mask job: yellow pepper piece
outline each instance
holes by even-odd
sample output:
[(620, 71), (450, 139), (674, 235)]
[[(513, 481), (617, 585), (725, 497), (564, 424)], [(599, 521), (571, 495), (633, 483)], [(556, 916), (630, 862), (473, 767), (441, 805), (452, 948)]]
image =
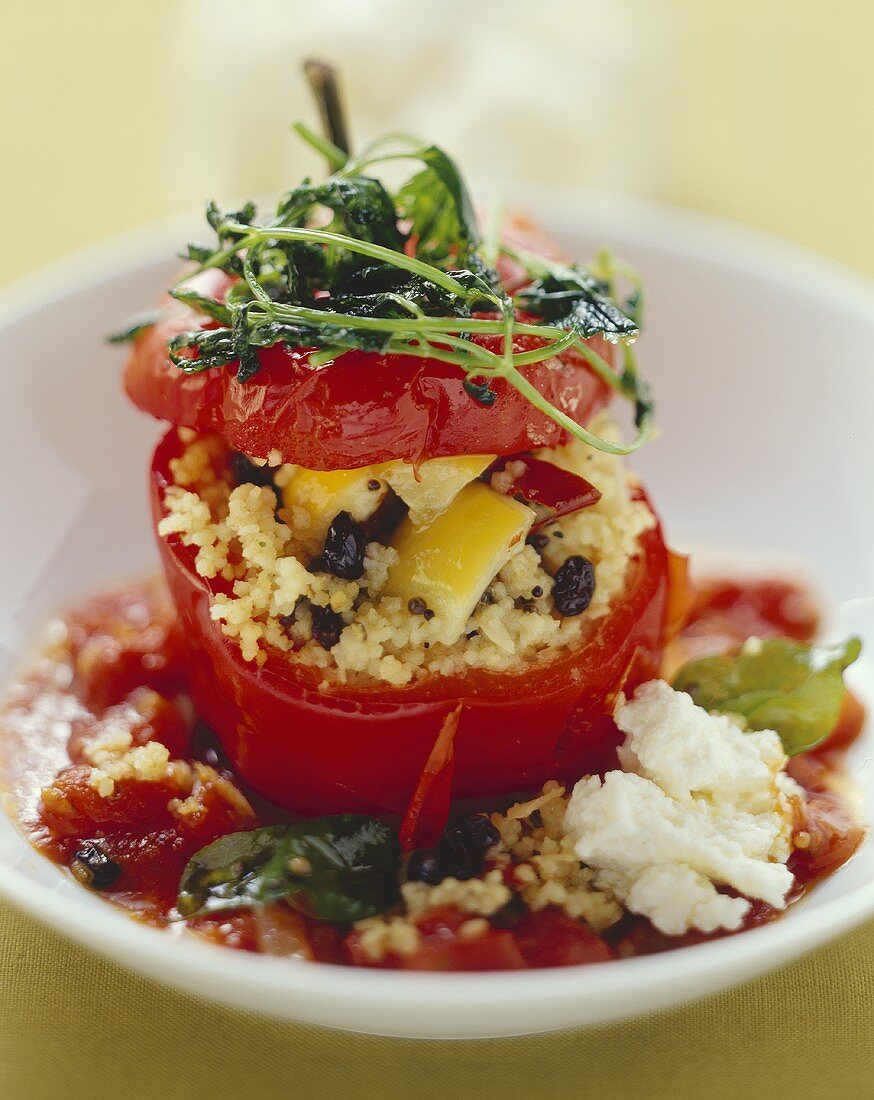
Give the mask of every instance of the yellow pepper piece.
[[(371, 518), (388, 493), (388, 485), (372, 467), (333, 471), (312, 471), (298, 466), (284, 475), (282, 487), (283, 518), (290, 523), (303, 549), (313, 558), (321, 553), (330, 524), (341, 511), (346, 511), (359, 523)], [(301, 512), (307, 513), (302, 522)]]
[(526, 536), (534, 519), (534, 512), (524, 504), (497, 492), (481, 482), (473, 482), (460, 491), (451, 505), (426, 528), (417, 529), (407, 516), (398, 527), (391, 541), (400, 559), (391, 569), (382, 595), (399, 597), (407, 604), (414, 599), (421, 600), (434, 613), (438, 639), (448, 646), (460, 637), (483, 592)]
[[(408, 505), (411, 522), (418, 528), (426, 525), (449, 506), (459, 491), (483, 472), (495, 458), (491, 454), (440, 458), (426, 461), (419, 468), (417, 477), (413, 466), (406, 462), (394, 461), (348, 470), (314, 471), (299, 467), (286, 467), (282, 480), (282, 503), (286, 514), (283, 518), (291, 521), (292, 509), (298, 509), (298, 523), (291, 522), (303, 549), (313, 557), (321, 553), (329, 526), (340, 511), (346, 511), (359, 523), (372, 517), (384, 499), (389, 487)], [(308, 515), (308, 522), (302, 527), (300, 521), (300, 509)]]
[(411, 464), (403, 462), (391, 462), (375, 468), (379, 471), (376, 476), (383, 477), (402, 500), (408, 505), (410, 520), (416, 528), (427, 526), (441, 513), (447, 509), (463, 487), (478, 477), (494, 460), (494, 455), (473, 455), (448, 457), (429, 460), (421, 464), (417, 473)]

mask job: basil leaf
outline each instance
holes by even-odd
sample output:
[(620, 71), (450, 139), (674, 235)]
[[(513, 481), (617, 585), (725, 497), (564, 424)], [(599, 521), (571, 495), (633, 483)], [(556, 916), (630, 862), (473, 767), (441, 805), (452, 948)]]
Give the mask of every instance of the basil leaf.
[(185, 917), (263, 905), (281, 899), (308, 917), (340, 923), (353, 922), (382, 912), (397, 901), (400, 846), (396, 834), (381, 822), (364, 815), (334, 815), (290, 825), (267, 826), (250, 832), (230, 834), (217, 840), (194, 855), (183, 872), (176, 908)]
[(787, 754), (794, 755), (808, 750), (827, 738), (836, 724), (845, 690), (842, 673), (860, 656), (861, 642), (855, 636), (832, 647), (810, 645), (788, 638), (768, 638), (755, 648), (746, 646), (737, 653), (701, 658), (687, 663), (674, 678), (674, 687), (691, 695), (695, 703), (711, 711), (726, 711), (742, 715), (753, 730), (772, 729), (779, 733)]
[(261, 870), (270, 859), (285, 830), (285, 826), (271, 826), (247, 832), (232, 833), (218, 839), (195, 854), (188, 862), (182, 876), (177, 903), (178, 911), (185, 917), (266, 903), (283, 895), (269, 890)]

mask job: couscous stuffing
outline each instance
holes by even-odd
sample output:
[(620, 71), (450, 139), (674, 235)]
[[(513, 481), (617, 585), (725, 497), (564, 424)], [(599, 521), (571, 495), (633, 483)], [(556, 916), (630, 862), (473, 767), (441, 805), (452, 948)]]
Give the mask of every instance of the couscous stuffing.
[[(521, 542), (483, 592), (462, 633), (448, 645), (440, 616), (382, 591), (399, 556), (394, 547), (372, 540), (365, 544), (360, 578), (349, 581), (325, 571), (307, 538), (313, 522), (305, 506), (282, 508), (276, 490), (294, 476), (294, 470), (284, 465), (274, 469), (272, 484), (235, 484), (221, 469), (222, 449), (213, 439), (195, 439), (170, 466), (176, 483), (165, 491), (166, 514), (157, 528), (161, 537), (177, 536), (196, 551), (195, 570), (207, 580), (226, 580), (231, 590), (214, 594), (211, 613), (225, 635), (237, 641), (245, 659), (262, 664), (270, 647), (294, 655), (293, 659), (322, 670), (326, 683), (372, 679), (399, 686), (417, 678), (458, 674), (475, 667), (502, 673), (579, 643), (621, 591), (641, 534), (656, 522), (647, 505), (634, 497), (635, 478), (622, 459), (576, 441), (538, 456), (585, 478), (602, 493), (597, 503), (545, 527), (526, 542)], [(571, 618), (558, 614), (551, 596), (555, 573), (565, 561), (579, 554), (594, 567), (595, 587), (585, 613)], [(607, 438), (617, 438), (615, 426), (604, 417), (595, 427)], [(491, 478), (493, 484), (518, 471), (521, 461)]]

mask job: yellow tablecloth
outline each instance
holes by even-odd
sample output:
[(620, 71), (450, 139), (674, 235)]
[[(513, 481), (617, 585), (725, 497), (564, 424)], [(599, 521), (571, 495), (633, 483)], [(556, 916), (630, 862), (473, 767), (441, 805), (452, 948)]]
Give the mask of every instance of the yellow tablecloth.
[(636, 1097), (708, 1100), (783, 1097), (801, 1100), (874, 1098), (874, 923), (776, 973), (723, 994), (647, 1018), (588, 1030), (501, 1040), (432, 1043), (357, 1036), (280, 1022), (218, 1007), (156, 985), (69, 944), (9, 908), (0, 905), (0, 1095), (5, 1100), (100, 1100), (112, 1098), (155, 1100), (290, 1097), (333, 1100), (405, 1097), (427, 1100), (531, 1097), (535, 1100), (563, 1097), (632, 1100)]

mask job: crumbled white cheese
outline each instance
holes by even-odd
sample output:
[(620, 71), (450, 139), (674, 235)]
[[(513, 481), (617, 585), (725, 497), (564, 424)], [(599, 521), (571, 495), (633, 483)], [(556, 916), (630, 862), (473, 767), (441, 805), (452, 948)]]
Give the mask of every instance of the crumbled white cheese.
[[(646, 916), (663, 932), (676, 935), (693, 928), (703, 931), (738, 928), (751, 905), (745, 898), (757, 898), (781, 908), (794, 878), (784, 864), (789, 855), (797, 788), (782, 770), (786, 760), (778, 735), (770, 730), (746, 735), (729, 716), (710, 714), (660, 680), (640, 686), (632, 700), (618, 705), (615, 718), (627, 738), (619, 753), (624, 770), (586, 778), (577, 783), (567, 809), (565, 824), (581, 860), (597, 871), (596, 885), (613, 891), (629, 910)], [(729, 886), (745, 897), (738, 898), (718, 893), (715, 884)]]
[(626, 906), (634, 912), (647, 914), (654, 925), (667, 934), (680, 934), (692, 927), (704, 932), (712, 932), (721, 928), (736, 929), (750, 907), (745, 899), (722, 894), (715, 890), (710, 880), (687, 865), (677, 864), (656, 866), (647, 869), (633, 882), (626, 898)]
[(688, 694), (676, 691), (663, 681), (653, 681), (640, 687), (631, 701), (619, 703), (615, 715), (616, 724), (628, 736), (618, 752), (623, 769), (653, 780), (671, 797), (683, 801), (696, 797), (702, 797), (754, 813), (764, 812), (773, 807), (776, 784), (787, 759), (778, 735), (771, 731), (745, 733), (736, 719), (728, 715), (710, 714), (694, 704)]

